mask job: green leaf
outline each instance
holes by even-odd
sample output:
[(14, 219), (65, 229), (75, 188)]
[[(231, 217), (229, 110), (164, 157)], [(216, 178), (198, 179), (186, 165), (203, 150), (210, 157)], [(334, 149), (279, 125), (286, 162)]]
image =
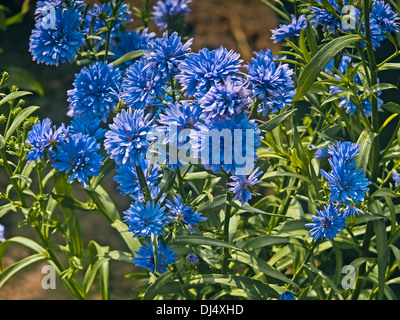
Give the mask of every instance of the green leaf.
[(228, 248), (238, 250), (240, 250), (240, 248), (224, 241), (217, 239), (209, 238), (198, 235), (192, 235), (188, 236), (177, 236), (176, 240), (173, 245), (185, 245), (190, 244), (195, 245), (210, 246), (214, 246), (224, 248)]
[(324, 273), (311, 263), (309, 263), (305, 265), (306, 268), (318, 275), (328, 283), (328, 284), (335, 293), (339, 300), (343, 300), (343, 298), (340, 292), (340, 291), (331, 279)]
[(310, 62), (306, 66), (301, 73), (298, 80), (298, 84), (295, 95), (293, 101), (297, 101), (303, 98), (307, 91), (318, 77), (321, 71), (323, 71), (326, 66), (340, 51), (358, 41), (361, 40), (359, 35), (352, 34), (343, 36), (330, 41), (315, 54)]
[(0, 274), (0, 288), (5, 284), (7, 280), (17, 273), (19, 271), (36, 262), (42, 261), (46, 259), (45, 255), (41, 254), (35, 254), (30, 256), (19, 261), (3, 270)]
[(285, 176), (290, 177), (297, 178), (304, 181), (305, 182), (311, 184), (311, 180), (307, 177), (293, 172), (283, 171), (269, 171), (271, 172), (266, 172), (261, 178), (261, 180), (264, 180), (273, 177), (278, 177)]
[(269, 235), (262, 235), (249, 241), (242, 249), (250, 251), (254, 250), (268, 246), (272, 245), (288, 243), (290, 242), (290, 238), (288, 237), (277, 236)]
[(236, 252), (231, 253), (232, 260), (240, 262), (246, 264), (251, 267), (263, 273), (267, 276), (281, 281), (295, 286), (297, 287), (297, 284), (296, 284), (288, 278), (282, 273), (274, 268), (263, 260), (244, 252), (238, 251), (234, 251)]
[(269, 132), (271, 131), (280, 124), (291, 114), (297, 110), (298, 109), (294, 109), (289, 111), (278, 115), (273, 117), (273, 118), (264, 123), (259, 126), (259, 129), (265, 131), (265, 132)]
[(373, 141), (377, 135), (377, 133), (368, 131), (369, 130), (363, 130), (357, 142), (357, 143), (360, 147), (359, 154), (357, 158), (356, 163), (357, 168), (362, 168), (365, 173), (367, 170), (369, 159), (370, 154)]
[(87, 269), (83, 281), (83, 291), (86, 296), (89, 292), (90, 288), (97, 274), (99, 275), (100, 288), (100, 292), (103, 300), (109, 300), (109, 258), (106, 257), (106, 253), (109, 252), (109, 246), (103, 246), (98, 245), (95, 241), (90, 241), (88, 245), (92, 260), (96, 258), (95, 262), (90, 264)]
[(400, 114), (400, 105), (396, 103), (392, 102), (387, 102), (389, 103), (382, 104), (382, 106), (381, 107), (386, 110), (393, 113)]
[(21, 125), (23, 121), (27, 118), (34, 112), (40, 108), (37, 106), (31, 106), (24, 109), (17, 115), (9, 128), (6, 133), (5, 136), (6, 142), (10, 138), (16, 129)]
[(232, 275), (212, 274), (205, 274), (203, 275), (196, 275), (192, 277), (189, 281), (189, 285), (198, 285), (219, 284), (226, 285), (231, 287), (243, 289), (245, 291), (250, 293), (255, 296), (259, 297), (259, 299), (274, 298), (278, 299), (280, 295), (278, 292), (267, 284), (257, 280), (248, 277), (236, 276)]
[(59, 195), (52, 193), (52, 197), (62, 206), (73, 210), (87, 211), (91, 211), (94, 209), (88, 205), (88, 204), (75, 199), (69, 196), (65, 195)]
[(1, 106), (7, 102), (11, 101), (12, 100), (16, 100), (14, 99), (20, 98), (27, 95), (32, 95), (32, 93), (27, 91), (15, 91), (17, 92), (13, 92), (7, 95), (2, 99), (0, 101), (0, 106)]
[(162, 294), (169, 294), (176, 293), (178, 289), (179, 284), (175, 281), (172, 278), (173, 274), (172, 272), (168, 272), (163, 274), (154, 281), (147, 289), (143, 297), (143, 300), (153, 300), (157, 295)]
[(118, 59), (111, 63), (112, 65), (117, 66), (133, 59), (135, 59), (143, 55), (144, 51), (142, 50), (138, 50), (140, 51), (133, 51), (128, 53), (124, 55)]

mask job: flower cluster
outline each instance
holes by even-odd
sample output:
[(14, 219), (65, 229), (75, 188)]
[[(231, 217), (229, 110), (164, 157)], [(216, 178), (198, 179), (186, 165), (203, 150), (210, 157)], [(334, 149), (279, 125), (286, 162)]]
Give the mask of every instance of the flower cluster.
[[(335, 34), (337, 30), (344, 32), (352, 31), (358, 28), (365, 36), (365, 23), (360, 16), (360, 10), (355, 5), (355, 4), (348, 0), (343, 1), (343, 5), (341, 6), (334, 0), (327, 0), (330, 6), (322, 5), (322, 1), (318, 0), (317, 1), (321, 6), (310, 6), (311, 14), (310, 21), (315, 28), (321, 25), (324, 32), (328, 30), (332, 33)], [(380, 0), (374, 0), (370, 14), (370, 32), (372, 45), (375, 49), (381, 46), (381, 43), (387, 38), (385, 34), (397, 34), (399, 31), (399, 25), (400, 19), (397, 14), (393, 11), (390, 5), (384, 1)], [(350, 15), (350, 23), (347, 22), (347, 16)]]
[(343, 229), (346, 222), (346, 218), (359, 215), (362, 211), (355, 206), (360, 204), (369, 188), (367, 187), (370, 183), (363, 172), (362, 174), (363, 169), (355, 169), (356, 161), (353, 159), (358, 156), (360, 145), (350, 142), (341, 142), (339, 141), (336, 146), (330, 145), (328, 150), (329, 156), (328, 160), (331, 167), (332, 171), (328, 173), (321, 168), (321, 173), (328, 181), (330, 192), (329, 205), (322, 211), (317, 211), (319, 217), (315, 216), (312, 217), (314, 223), (306, 225), (312, 228), (310, 231), (314, 239), (323, 238), (325, 237), (329, 239), (335, 237), (338, 232)]

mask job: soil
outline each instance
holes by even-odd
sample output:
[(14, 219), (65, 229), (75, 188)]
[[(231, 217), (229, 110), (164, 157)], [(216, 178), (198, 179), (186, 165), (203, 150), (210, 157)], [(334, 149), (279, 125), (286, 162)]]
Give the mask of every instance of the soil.
[[(188, 18), (188, 23), (192, 32), (193, 41), (192, 50), (197, 51), (205, 47), (212, 49), (222, 46), (240, 52), (243, 60), (248, 61), (252, 56), (253, 51), (264, 50), (268, 48), (274, 51), (279, 50), (279, 46), (271, 41), (271, 30), (279, 25), (274, 13), (259, 0), (193, 0), (190, 5), (191, 12)], [(66, 91), (70, 89), (76, 72), (79, 72), (79, 67), (69, 64), (65, 64), (58, 67), (39, 65), (32, 61), (29, 51), (29, 37), (34, 23), (33, 14), (35, 3), (31, 1), (31, 10), (25, 17), (23, 22), (12, 26), (5, 32), (0, 32), (0, 46), (5, 51), (0, 57), (0, 70), (11, 70), (16, 67), (26, 70), (39, 82), (44, 91), (43, 95), (36, 94), (26, 102), (40, 106), (39, 117), (50, 117), (56, 125), (66, 120), (66, 113), (68, 106)], [(71, 298), (61, 284), (57, 282), (56, 289), (43, 290), (41, 283), (43, 278), (42, 267), (48, 263), (33, 265), (19, 272), (17, 276), (11, 277), (0, 290), (0, 300), (62, 300)], [(101, 245), (107, 245), (114, 249), (125, 248), (118, 236), (101, 215), (96, 213), (82, 213), (79, 218), (82, 229), (87, 241), (93, 239)], [(111, 299), (128, 299), (132, 296), (134, 283), (124, 276), (134, 271), (133, 264), (111, 262), (110, 275)], [(18, 228), (17, 226), (22, 217), (20, 212), (2, 217), (0, 221), (5, 227), (7, 239), (17, 235), (29, 237), (36, 240), (30, 227)], [(25, 248), (20, 245), (9, 245), (3, 263), (3, 268), (32, 254)], [(20, 7), (23, 0), (1, 0), (2, 4), (10, 7), (16, 13)], [(7, 181), (1, 168), (0, 173), (0, 184), (1, 192), (5, 190)], [(97, 293), (96, 281), (88, 299), (101, 299)], [(115, 187), (111, 179), (105, 185), (112, 191)], [(129, 204), (118, 199), (119, 206), (122, 210)], [(136, 0), (131, 2), (136, 4), (140, 1)]]

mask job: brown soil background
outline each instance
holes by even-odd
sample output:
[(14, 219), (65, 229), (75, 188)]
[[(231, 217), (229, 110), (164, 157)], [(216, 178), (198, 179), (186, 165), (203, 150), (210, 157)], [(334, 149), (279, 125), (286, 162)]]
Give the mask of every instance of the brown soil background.
[[(274, 13), (258, 0), (194, 0), (190, 5), (191, 12), (188, 18), (188, 22), (192, 32), (193, 42), (192, 51), (197, 51), (205, 47), (212, 49), (223, 46), (241, 53), (242, 57), (245, 61), (250, 60), (253, 51), (262, 50), (269, 48), (274, 52), (280, 48), (271, 41), (271, 30), (279, 25)], [(33, 27), (33, 13), (36, 1), (31, 1), (31, 10), (22, 23), (12, 26), (5, 32), (0, 32), (0, 47), (4, 48), (4, 52), (0, 57), (0, 70), (15, 66), (29, 70), (43, 87), (45, 94), (41, 96), (35, 95), (29, 103), (41, 106), (40, 117), (51, 117), (53, 123), (58, 124), (66, 120), (65, 114), (68, 107), (66, 91), (71, 88), (75, 73), (79, 71), (78, 67), (67, 64), (57, 67), (38, 65), (32, 61), (31, 56), (28, 50), (30, 33)], [(21, 271), (7, 282), (0, 290), (0, 300), (62, 300), (71, 299), (61, 283), (57, 281), (57, 290), (44, 290), (40, 284), (44, 275), (40, 272), (46, 263), (33, 265)], [(93, 239), (101, 245), (109, 245), (113, 249), (125, 249), (118, 236), (101, 215), (96, 213), (80, 213), (80, 221), (84, 236), (86, 241)], [(134, 288), (134, 282), (124, 276), (134, 271), (133, 264), (121, 263), (110, 261), (110, 279), (111, 299), (118, 300), (123, 300), (131, 298)], [(5, 235), (7, 239), (17, 235), (29, 237), (37, 240), (30, 227), (20, 228), (16, 227), (22, 218), (22, 213), (10, 213), (4, 217), (0, 218), (0, 222), (5, 226)], [(31, 254), (27, 249), (19, 245), (10, 245), (3, 261), (3, 268)], [(11, 7), (16, 13), (23, 0), (1, 0), (1, 4)], [(0, 188), (4, 193), (7, 181), (3, 172), (0, 168)], [(99, 299), (96, 289), (97, 285), (95, 280), (89, 299)], [(114, 190), (113, 198), (118, 201), (121, 211), (128, 203), (120, 203), (120, 199)], [(106, 182), (106, 187), (112, 192), (115, 188), (112, 179)], [(139, 6), (140, 0), (132, 0), (133, 4)]]

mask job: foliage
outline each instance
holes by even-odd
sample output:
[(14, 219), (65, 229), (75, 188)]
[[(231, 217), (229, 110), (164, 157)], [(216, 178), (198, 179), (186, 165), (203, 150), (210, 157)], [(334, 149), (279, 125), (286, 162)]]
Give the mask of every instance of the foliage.
[[(40, 107), (25, 105), (23, 98), (32, 93), (4, 86), (8, 73), (2, 75), (0, 100), (2, 131), (0, 138), (1, 165), (9, 178), (9, 185), (1, 195), (0, 219), (7, 214), (23, 213), (19, 226), (33, 228), (41, 243), (22, 237), (0, 237), (0, 256), (4, 257), (11, 242), (32, 250), (31, 255), (1, 270), (0, 287), (20, 270), (41, 260), (51, 264), (73, 299), (85, 299), (97, 278), (102, 299), (112, 298), (109, 286), (110, 260), (133, 265), (127, 280), (135, 279), (134, 299), (380, 299), (398, 299), (400, 252), (398, 248), (400, 233), (399, 220), (400, 106), (386, 94), (397, 90), (394, 84), (379, 81), (384, 72), (397, 70), (399, 20), (397, 3), (386, 4), (381, 1), (289, 1), (278, 6), (262, 0), (279, 15), (283, 25), (272, 32), (275, 41), (281, 41), (281, 52), (259, 51), (246, 66), (237, 53), (222, 47), (212, 50), (205, 48), (196, 53), (191, 50), (192, 39), (186, 37), (184, 23), (190, 1), (160, 1), (152, 10), (146, 0), (143, 7), (130, 8), (121, 0), (105, 0), (93, 6), (81, 1), (38, 1), (37, 22), (30, 41), (33, 60), (46, 64), (75, 63), (82, 67), (69, 93), (71, 123), (54, 126), (50, 119), (39, 120), (33, 113)], [(106, 239), (100, 244), (87, 238), (79, 223), (81, 214), (101, 214), (127, 246), (122, 250), (111, 248)], [(121, 197), (128, 198), (132, 205), (121, 213), (105, 188), (106, 177), (113, 178)], [(342, 269), (345, 265), (354, 267), (354, 286), (345, 284)], [(134, 13), (144, 26), (132, 32), (128, 27)], [(147, 29), (151, 22), (162, 28), (159, 37)], [(217, 131), (227, 135), (208, 141), (207, 134)], [(244, 164), (237, 159), (250, 154), (254, 156)], [(237, 131), (242, 143), (236, 145)], [(132, 44), (124, 44), (128, 36)], [(215, 153), (221, 147), (225, 153)]]

